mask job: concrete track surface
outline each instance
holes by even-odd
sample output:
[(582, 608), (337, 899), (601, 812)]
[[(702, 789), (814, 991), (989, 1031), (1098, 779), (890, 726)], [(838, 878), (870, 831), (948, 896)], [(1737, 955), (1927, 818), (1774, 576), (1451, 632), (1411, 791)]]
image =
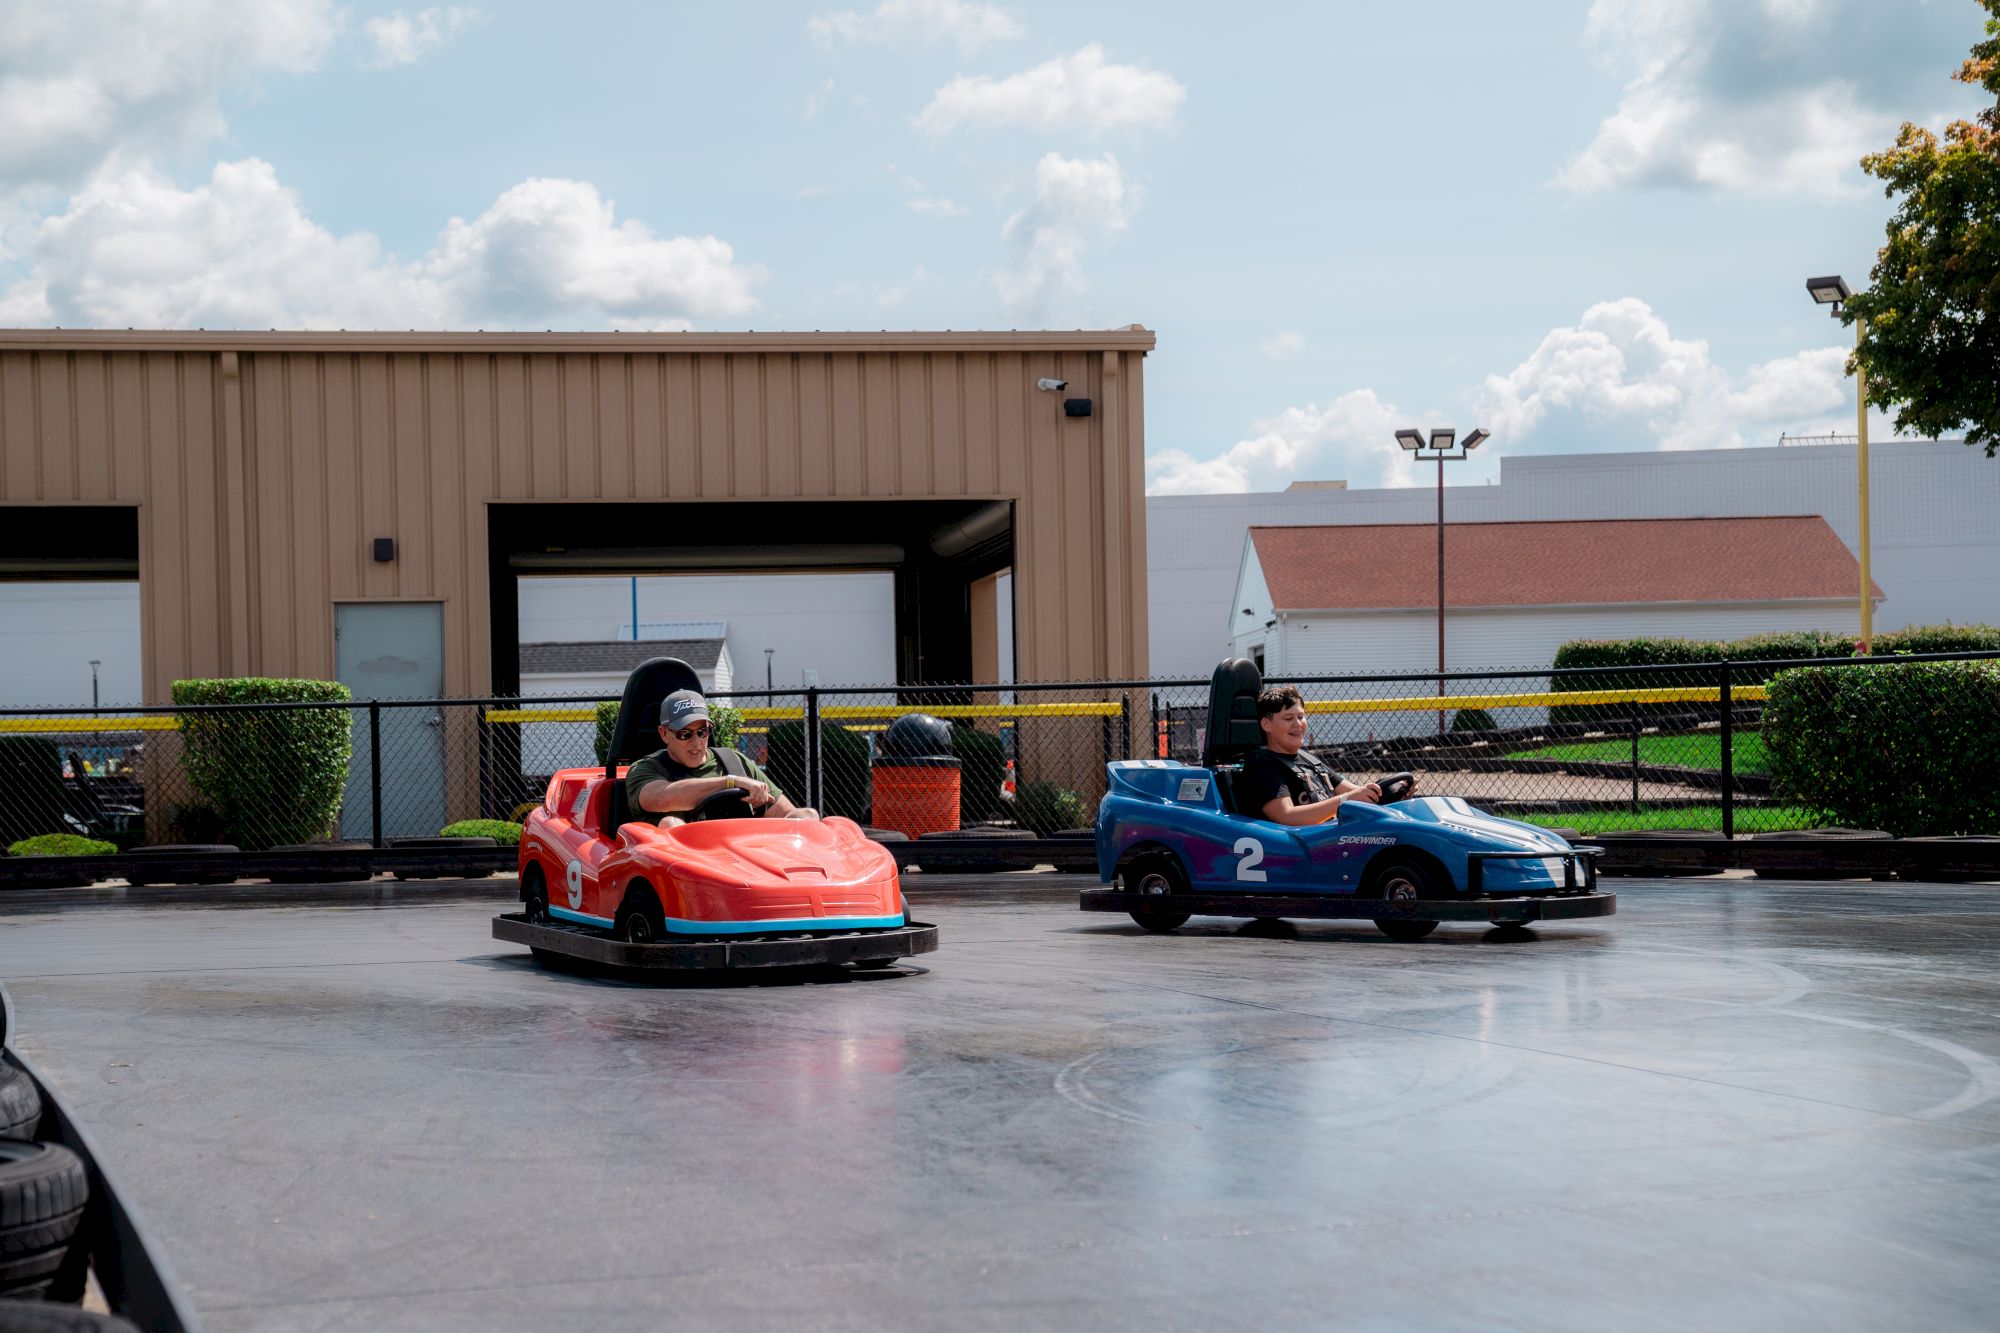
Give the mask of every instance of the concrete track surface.
[(909, 881), (917, 914), (942, 926), (941, 951), (888, 974), (660, 984), (546, 970), (487, 934), (502, 898), (375, 905), (76, 907), (24, 915), (22, 896), (0, 905), (0, 959), (28, 1050), (95, 1134), (160, 1237), (210, 1330), (443, 1329), (1659, 1329), (1994, 1328), (2000, 1280), (2000, 887), (1619, 880), (1620, 916), (1509, 939), (1450, 925), (1418, 945), (1339, 922), (1257, 932), (1209, 919), (1164, 938), (1074, 907), (1077, 877)]

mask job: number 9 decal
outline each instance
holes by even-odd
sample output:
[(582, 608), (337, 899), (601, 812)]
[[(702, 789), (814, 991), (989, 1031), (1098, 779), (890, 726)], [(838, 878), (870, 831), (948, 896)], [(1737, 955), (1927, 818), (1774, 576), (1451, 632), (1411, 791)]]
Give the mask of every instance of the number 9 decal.
[(572, 860), (568, 864), (566, 874), (566, 889), (569, 906), (574, 910), (580, 909), (583, 895), (583, 870), (580, 861)]
[(1247, 836), (1237, 839), (1233, 849), (1239, 858), (1236, 869), (1236, 878), (1246, 882), (1265, 882), (1267, 878), (1266, 872), (1258, 868), (1264, 859), (1265, 849), (1262, 843), (1254, 837)]

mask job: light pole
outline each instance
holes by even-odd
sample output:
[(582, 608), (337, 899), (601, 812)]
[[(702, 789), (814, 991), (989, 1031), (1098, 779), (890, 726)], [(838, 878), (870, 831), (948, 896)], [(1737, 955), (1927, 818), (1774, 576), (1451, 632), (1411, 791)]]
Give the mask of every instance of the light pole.
[[(1858, 544), (1860, 599), (1860, 654), (1869, 655), (1872, 643), (1872, 589), (1870, 569), (1870, 498), (1865, 373), (1857, 356), (1855, 373), (1857, 378)], [(1832, 315), (1837, 318), (1843, 305), (1853, 293), (1841, 275), (1808, 278), (1807, 289), (1816, 302), (1830, 306)], [(1865, 319), (1857, 316), (1855, 321), (1857, 350), (1865, 331)]]
[[(1432, 429), (1427, 442), (1422, 431), (1408, 428), (1396, 431), (1397, 443), (1418, 461), (1436, 460), (1438, 465), (1437, 496), (1437, 545), (1438, 691), (1440, 698), (1446, 694), (1445, 624), (1444, 461), (1463, 459), (1489, 438), (1489, 432), (1478, 427), (1455, 449), (1456, 428)], [(1445, 712), (1441, 708), (1438, 715), (1439, 735), (1445, 732)]]
[(766, 657), (767, 693), (771, 692), (773, 685), (773, 660), (775, 649), (767, 647), (764, 651)]
[(92, 676), (92, 707), (94, 716), (99, 710), (99, 670), (101, 663), (101, 659), (89, 659)]

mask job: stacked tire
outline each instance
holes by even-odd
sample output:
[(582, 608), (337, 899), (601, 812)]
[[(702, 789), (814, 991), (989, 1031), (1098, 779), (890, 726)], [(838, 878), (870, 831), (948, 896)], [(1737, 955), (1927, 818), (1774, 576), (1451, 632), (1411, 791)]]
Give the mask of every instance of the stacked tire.
[(35, 1084), (19, 1067), (0, 1061), (0, 1333), (68, 1333), (75, 1330), (131, 1330), (127, 1321), (78, 1309), (85, 1285), (87, 1255), (79, 1234), (90, 1192), (83, 1160), (63, 1145), (36, 1141), (43, 1107)]

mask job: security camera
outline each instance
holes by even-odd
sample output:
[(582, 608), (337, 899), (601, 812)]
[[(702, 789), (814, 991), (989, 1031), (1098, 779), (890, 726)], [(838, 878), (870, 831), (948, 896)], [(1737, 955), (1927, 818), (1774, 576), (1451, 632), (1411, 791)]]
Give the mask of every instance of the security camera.
[(1039, 378), (1035, 384), (1039, 390), (1051, 392), (1061, 392), (1067, 388), (1067, 381), (1053, 378)]

